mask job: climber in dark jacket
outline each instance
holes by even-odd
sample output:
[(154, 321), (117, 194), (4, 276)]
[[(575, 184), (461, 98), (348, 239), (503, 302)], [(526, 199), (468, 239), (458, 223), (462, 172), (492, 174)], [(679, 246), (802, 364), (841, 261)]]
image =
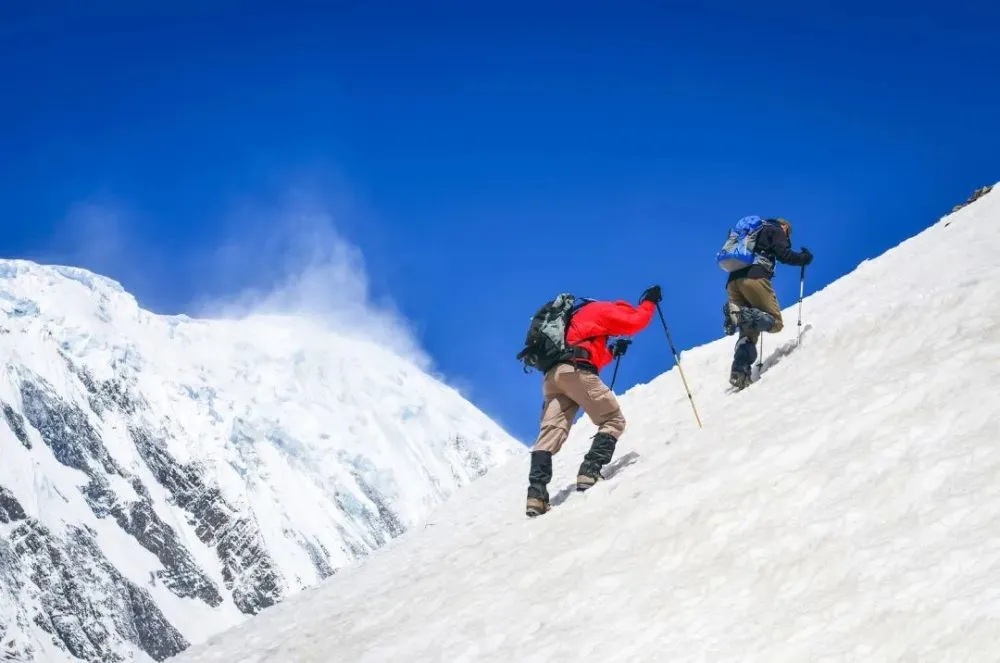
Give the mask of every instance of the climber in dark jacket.
[(728, 336), (740, 331), (731, 369), (730, 383), (739, 390), (751, 383), (751, 367), (757, 356), (756, 345), (760, 332), (777, 333), (784, 329), (780, 306), (771, 283), (777, 263), (799, 266), (809, 265), (813, 259), (811, 252), (804, 246), (799, 253), (791, 249), (791, 224), (783, 218), (765, 219), (756, 240), (754, 264), (731, 273), (727, 283), (728, 300), (724, 306), (724, 330)]

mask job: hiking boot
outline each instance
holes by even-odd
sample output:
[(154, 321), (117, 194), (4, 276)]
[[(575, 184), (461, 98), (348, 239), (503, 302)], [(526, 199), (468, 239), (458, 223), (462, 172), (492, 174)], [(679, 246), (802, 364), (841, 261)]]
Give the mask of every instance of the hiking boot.
[(737, 372), (732, 372), (730, 378), (730, 384), (738, 391), (742, 390), (749, 386), (752, 382), (752, 377), (748, 374)]
[(547, 451), (532, 451), (529, 474), (529, 486), (527, 490), (526, 515), (531, 518), (543, 514), (550, 510), (549, 497), (546, 485), (551, 481), (552, 473), (552, 453)]
[(543, 514), (551, 510), (548, 492), (546, 486), (542, 484), (530, 483), (527, 493), (526, 506), (526, 515), (532, 518)]
[(536, 497), (528, 497), (526, 504), (526, 514), (530, 519), (546, 513), (551, 510), (551, 506), (548, 500), (544, 500)]
[(593, 439), (591, 447), (580, 466), (577, 479), (577, 490), (581, 492), (588, 489), (603, 478), (600, 473), (603, 466), (610, 462), (614, 453), (617, 441), (615, 437), (607, 433), (598, 433)]
[(598, 472), (595, 474), (579, 474), (577, 477), (577, 482), (576, 487), (578, 492), (584, 492), (594, 485), (599, 481), (604, 480), (604, 477)]
[(741, 389), (749, 384), (751, 378), (753, 362), (758, 355), (754, 341), (749, 336), (741, 336), (736, 344), (733, 361), (731, 365), (730, 374), (730, 383), (735, 387)]
[(727, 302), (723, 305), (724, 321), (723, 329), (726, 335), (730, 336), (739, 331), (741, 323), (741, 311), (739, 306), (731, 302)]

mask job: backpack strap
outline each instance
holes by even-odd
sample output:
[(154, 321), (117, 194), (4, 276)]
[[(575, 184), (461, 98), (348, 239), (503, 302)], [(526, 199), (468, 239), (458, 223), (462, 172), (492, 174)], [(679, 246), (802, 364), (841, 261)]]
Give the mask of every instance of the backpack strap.
[[(571, 356), (564, 362), (582, 370), (589, 370), (597, 373), (596, 367), (591, 361), (591, 353), (587, 350), (577, 345), (572, 345), (567, 342), (566, 345)], [(574, 315), (586, 305), (597, 301), (596, 299), (590, 298), (579, 298), (570, 311), (570, 316)], [(594, 337), (589, 337), (581, 340), (584, 341), (593, 340)], [(567, 325), (567, 332), (570, 326)]]

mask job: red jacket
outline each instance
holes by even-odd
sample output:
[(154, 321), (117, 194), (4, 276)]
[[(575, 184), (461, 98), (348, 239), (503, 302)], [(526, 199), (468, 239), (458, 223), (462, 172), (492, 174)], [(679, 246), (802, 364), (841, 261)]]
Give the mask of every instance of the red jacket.
[(588, 361), (600, 370), (613, 360), (613, 356), (608, 347), (608, 336), (620, 336), (633, 335), (642, 330), (649, 324), (656, 309), (652, 302), (644, 301), (637, 308), (624, 301), (610, 302), (598, 301), (586, 304), (574, 314), (566, 334), (566, 340), (568, 344), (587, 350), (590, 356)]

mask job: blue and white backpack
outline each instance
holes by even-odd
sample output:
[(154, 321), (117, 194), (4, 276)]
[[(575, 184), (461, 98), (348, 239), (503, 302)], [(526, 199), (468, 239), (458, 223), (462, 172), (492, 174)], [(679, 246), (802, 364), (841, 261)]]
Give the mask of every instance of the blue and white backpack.
[(764, 262), (755, 252), (755, 247), (758, 236), (765, 223), (764, 219), (756, 215), (742, 217), (731, 229), (727, 239), (715, 258), (721, 269), (730, 273), (750, 266), (754, 264), (760, 264)]

